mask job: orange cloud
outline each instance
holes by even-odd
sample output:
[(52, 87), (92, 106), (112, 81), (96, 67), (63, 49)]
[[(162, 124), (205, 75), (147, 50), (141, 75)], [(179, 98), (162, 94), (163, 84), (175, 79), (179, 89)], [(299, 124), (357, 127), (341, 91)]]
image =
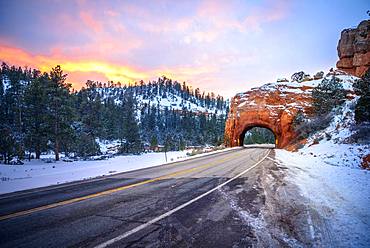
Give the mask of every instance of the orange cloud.
[(36, 68), (44, 72), (48, 72), (53, 67), (60, 64), (64, 72), (68, 74), (68, 82), (72, 83), (73, 87), (78, 89), (82, 87), (87, 79), (93, 80), (106, 81), (110, 80), (123, 83), (132, 83), (136, 81), (150, 79), (164, 75), (171, 78), (181, 81), (187, 81), (192, 78), (196, 81), (199, 76), (215, 72), (218, 68), (214, 65), (192, 66), (187, 66), (167, 67), (148, 70), (146, 71), (140, 70), (129, 65), (115, 64), (104, 61), (84, 59), (77, 59), (67, 58), (59, 54), (57, 55), (46, 56), (40, 55), (33, 55), (21, 49), (0, 44), (0, 52), (1, 56), (0, 60), (12, 64), (20, 66), (27, 66), (32, 68)]
[[(23, 66), (34, 67), (42, 71), (50, 71), (51, 68), (60, 64), (63, 70), (70, 75), (69, 82), (71, 78), (81, 78), (79, 77), (74, 77), (75, 74), (81, 75), (81, 73), (88, 75), (100, 75), (100, 78), (105, 78), (108, 80), (119, 81), (124, 83), (128, 83), (143, 79), (147, 79), (149, 76), (144, 72), (127, 65), (114, 64), (102, 61), (94, 60), (75, 60), (66, 58), (62, 56), (51, 56), (33, 55), (21, 49), (2, 45), (0, 45), (0, 51), (1, 57), (0, 59), (8, 63)], [(80, 88), (83, 82), (72, 82), (75, 88)], [(84, 81), (94, 78), (87, 77)]]

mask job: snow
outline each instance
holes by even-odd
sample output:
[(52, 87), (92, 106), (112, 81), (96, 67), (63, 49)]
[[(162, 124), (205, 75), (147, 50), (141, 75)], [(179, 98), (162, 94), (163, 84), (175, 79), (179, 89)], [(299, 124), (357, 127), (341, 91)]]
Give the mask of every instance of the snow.
[(103, 154), (113, 154), (117, 152), (118, 148), (119, 147), (121, 143), (120, 140), (114, 140), (112, 141), (108, 140), (104, 140), (96, 139), (97, 144), (98, 143), (100, 150)]
[(335, 110), (335, 115), (329, 126), (325, 129), (311, 136), (308, 140), (307, 144), (297, 152), (290, 152), (283, 150), (275, 150), (277, 162), (282, 165), (288, 167), (288, 180), (294, 183), (298, 186), (302, 193), (309, 201), (308, 205), (312, 207), (326, 219), (332, 229), (332, 234), (334, 238), (342, 247), (370, 247), (370, 237), (367, 232), (370, 228), (370, 171), (360, 169), (361, 158), (368, 154), (370, 150), (370, 144), (351, 144), (345, 141), (353, 134), (351, 128), (354, 124), (354, 107), (358, 99), (357, 97), (346, 101), (343, 106)]
[[(311, 94), (312, 88), (316, 87), (320, 84), (323, 79), (316, 80), (312, 80), (300, 82), (293, 81), (289, 82), (277, 82), (279, 81), (265, 84), (260, 87), (250, 89), (251, 91), (255, 90), (272, 91), (280, 90), (284, 95), (284, 93), (305, 94)], [(358, 78), (354, 76), (337, 71), (336, 77), (340, 80), (344, 90), (353, 91), (353, 84)], [(247, 92), (245, 93), (239, 93), (236, 95), (242, 98), (248, 96)], [(333, 77), (333, 73), (329, 73), (324, 77), (329, 80)], [(305, 91), (301, 89), (306, 88)]]
[(247, 102), (248, 101), (246, 101), (241, 103), (236, 107), (240, 108), (244, 106)]
[[(347, 100), (342, 106), (335, 110), (336, 113), (332, 121), (328, 127), (322, 131), (316, 133), (308, 138), (307, 143), (299, 152), (303, 155), (313, 155), (317, 157), (325, 163), (331, 165), (342, 166), (354, 168), (359, 168), (362, 158), (370, 152), (370, 144), (346, 144), (346, 140), (354, 133), (351, 127), (355, 125), (354, 114), (354, 107), (358, 99), (358, 97), (351, 100)], [(318, 142), (318, 144), (314, 144)]]
[[(332, 232), (336, 240), (340, 243), (342, 247), (370, 247), (370, 237), (367, 232), (370, 228), (370, 172), (368, 171), (348, 167), (328, 165), (320, 156), (298, 153), (294, 153), (283, 150), (275, 150), (277, 160), (288, 168), (288, 179), (297, 185), (305, 197), (309, 199), (311, 206), (328, 220), (332, 228)], [(340, 152), (348, 147), (343, 145), (338, 145), (332, 151)], [(317, 146), (320, 148), (325, 148), (325, 146)]]
[[(24, 161), (25, 165), (0, 165), (0, 194), (22, 190), (52, 185), (108, 175), (144, 168), (160, 165), (166, 163), (164, 153), (148, 153), (140, 155), (118, 156), (106, 160), (92, 161), (78, 161), (68, 162), (58, 161), (54, 163), (46, 163), (41, 160)], [(185, 159), (187, 151), (178, 151), (174, 152), (167, 152), (168, 162), (171, 162)]]
[[(181, 111), (184, 110), (192, 112), (197, 112), (217, 114), (221, 114), (226, 115), (226, 110), (221, 111), (215, 106), (208, 108), (205, 106), (201, 106), (200, 102), (193, 97), (191, 97), (188, 99), (184, 99), (177, 95), (167, 91), (165, 96), (159, 95), (159, 92), (155, 95), (148, 98), (144, 98), (144, 96), (139, 94), (135, 96), (135, 98), (138, 104), (139, 108), (145, 104), (158, 107), (162, 110), (166, 108), (169, 110), (177, 110)], [(96, 88), (95, 90), (102, 95), (102, 103), (104, 99), (110, 96), (114, 96), (116, 91), (120, 90), (123, 94), (125, 91), (124, 89), (112, 88)], [(116, 104), (121, 103), (121, 100), (117, 99), (114, 100)]]
[(146, 104), (150, 104), (150, 106), (160, 106), (160, 109), (163, 110), (167, 108), (170, 110), (181, 110), (185, 109), (192, 112), (201, 112), (205, 113), (205, 112), (214, 114), (214, 113), (222, 114), (226, 114), (225, 110), (221, 113), (220, 112), (216, 107), (210, 108), (203, 107), (198, 104), (192, 102), (187, 100), (185, 100), (168, 92), (166, 98), (157, 95), (154, 99), (143, 99), (143, 96), (139, 95), (136, 96), (137, 102), (141, 105)]
[[(42, 160), (38, 160), (24, 161), (24, 165), (6, 165), (0, 164), (0, 194), (41, 187), (53, 185), (109, 175), (166, 164), (165, 155), (163, 152), (156, 152), (154, 153), (147, 153), (139, 155), (121, 156), (117, 156), (106, 160), (92, 161), (76, 161), (70, 162), (58, 161), (54, 163), (46, 163)], [(167, 152), (167, 163), (178, 161), (183, 161), (192, 158), (196, 158), (240, 148), (228, 148), (200, 154), (192, 156), (187, 155), (192, 151), (190, 150)], [(50, 157), (50, 155), (42, 157), (45, 158)]]

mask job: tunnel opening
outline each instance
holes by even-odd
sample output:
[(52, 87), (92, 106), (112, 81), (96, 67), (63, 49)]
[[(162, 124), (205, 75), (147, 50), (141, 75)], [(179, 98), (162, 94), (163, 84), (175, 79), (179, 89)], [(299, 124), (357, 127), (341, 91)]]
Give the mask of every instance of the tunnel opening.
[(246, 147), (261, 146), (265, 146), (265, 145), (272, 148), (275, 148), (278, 142), (277, 138), (275, 134), (270, 128), (258, 126), (253, 126), (255, 127), (248, 128), (244, 130), (240, 137), (240, 145)]

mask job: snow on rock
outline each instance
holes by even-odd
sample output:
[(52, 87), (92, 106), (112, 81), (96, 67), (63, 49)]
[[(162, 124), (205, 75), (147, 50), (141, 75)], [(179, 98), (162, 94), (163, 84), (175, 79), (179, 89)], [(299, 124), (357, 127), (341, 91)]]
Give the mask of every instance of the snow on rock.
[(232, 98), (225, 130), (225, 136), (229, 146), (238, 146), (241, 142), (242, 137), (246, 129), (255, 126), (260, 126), (268, 128), (272, 130), (276, 136), (278, 142), (276, 147), (290, 149), (289, 146), (296, 136), (295, 132), (291, 125), (297, 113), (301, 111), (306, 115), (311, 116), (313, 111), (312, 102), (312, 90), (320, 84), (325, 79), (329, 80), (334, 76), (339, 79), (344, 88), (347, 92), (347, 98), (355, 98), (352, 85), (357, 78), (339, 70), (333, 70), (326, 74), (325, 78), (314, 80), (302, 71), (294, 76), (294, 80), (298, 81), (287, 82), (283, 80), (277, 82), (269, 83), (239, 94)]

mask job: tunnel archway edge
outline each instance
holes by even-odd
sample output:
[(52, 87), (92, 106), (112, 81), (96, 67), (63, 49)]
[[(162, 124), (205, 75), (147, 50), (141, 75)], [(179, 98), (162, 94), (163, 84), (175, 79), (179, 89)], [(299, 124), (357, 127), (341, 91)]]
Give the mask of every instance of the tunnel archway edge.
[(265, 128), (271, 131), (273, 134), (275, 138), (275, 147), (278, 147), (279, 143), (279, 135), (276, 129), (272, 127), (271, 126), (271, 125), (264, 123), (247, 123), (243, 125), (243, 126), (240, 130), (240, 131), (236, 133), (235, 138), (237, 138), (237, 146), (242, 146), (244, 141), (245, 133), (255, 127)]

